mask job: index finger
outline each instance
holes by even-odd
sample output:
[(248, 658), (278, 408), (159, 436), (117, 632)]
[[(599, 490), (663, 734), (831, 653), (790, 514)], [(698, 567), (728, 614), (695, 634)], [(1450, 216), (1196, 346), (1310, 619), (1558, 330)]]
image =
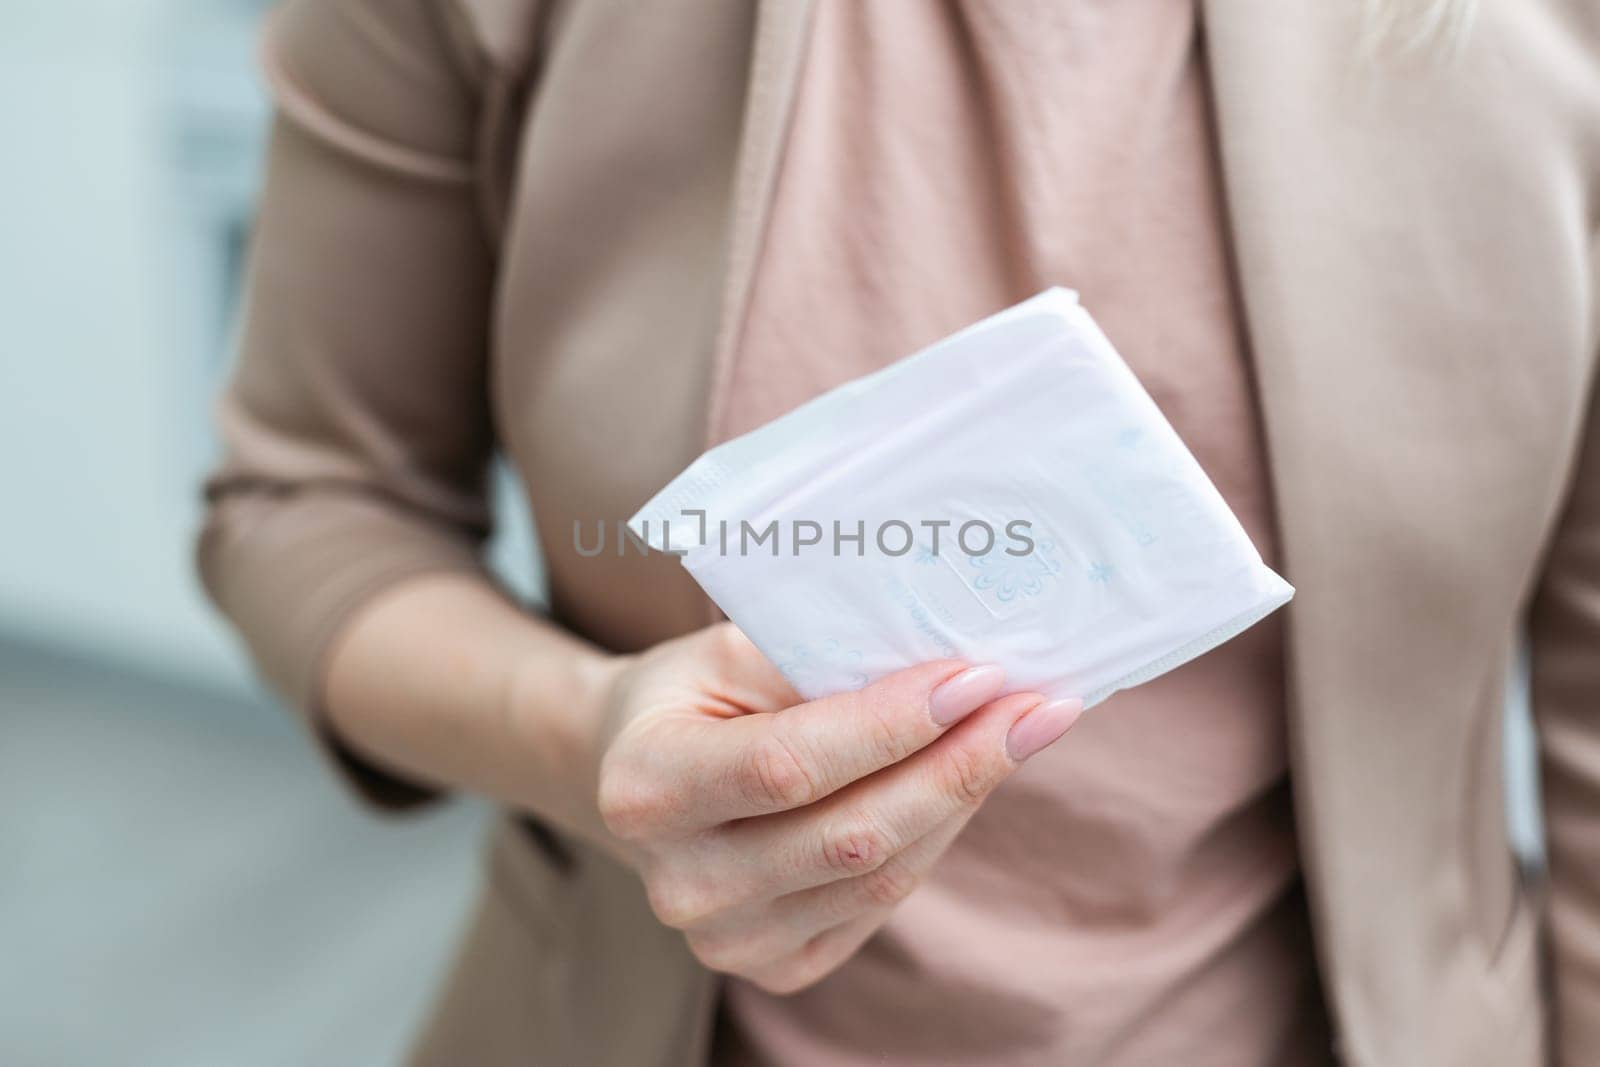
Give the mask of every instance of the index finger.
[(705, 785), (693, 804), (704, 826), (797, 808), (816, 802), (857, 780), (899, 762), (929, 744), (955, 724), (1002, 693), (1005, 683), (1004, 671), (995, 664), (968, 666), (960, 661), (941, 660), (898, 671), (857, 691), (836, 694), (776, 712), (747, 715), (704, 726), (715, 739), (694, 777)]

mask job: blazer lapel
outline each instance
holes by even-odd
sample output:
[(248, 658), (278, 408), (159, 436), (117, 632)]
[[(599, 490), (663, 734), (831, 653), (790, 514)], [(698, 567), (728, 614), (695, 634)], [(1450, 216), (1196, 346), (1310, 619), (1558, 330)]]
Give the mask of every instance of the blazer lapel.
[[(703, 443), (709, 448), (722, 440), (734, 348), (738, 344), (748, 304), (760, 247), (763, 241), (805, 51), (812, 0), (761, 0), (756, 11), (756, 20), (742, 134), (735, 174), (727, 269), (724, 276), (718, 326), (711, 356)], [(714, 623), (725, 617), (713, 601), (705, 597), (707, 619)]]
[(724, 282), (720, 319), (712, 359), (706, 429), (706, 446), (720, 442), (733, 350), (738, 343), (760, 248), (764, 236), (804, 55), (812, 5), (811, 0), (761, 0), (758, 6), (741, 145), (736, 169), (728, 266)]
[[(1500, 700), (1505, 650), (1556, 499), (1581, 389), (1574, 350), (1582, 298), (1556, 269), (1571, 261), (1571, 234), (1584, 232), (1581, 203), (1564, 191), (1547, 130), (1529, 121), (1529, 95), (1509, 90), (1524, 76), (1508, 46), (1527, 25), (1483, 25), (1460, 54), (1362, 59), (1358, 5), (1305, 0), (1206, 0), (1203, 9), (1215, 112), (1240, 287), (1256, 368), (1287, 574), (1299, 592), (1289, 611), (1291, 750), (1303, 853), (1331, 1000), (1349, 1030), (1353, 1062), (1408, 1062), (1363, 1043), (1368, 1035), (1416, 1032), (1403, 958), (1426, 974), (1428, 955), (1457, 951), (1474, 895), (1461, 892), (1468, 829), (1480, 806), (1499, 804), (1498, 775), (1476, 776), (1498, 752), (1498, 720), (1480, 710)], [(1492, 855), (1482, 865), (1497, 878), (1475, 895), (1510, 910), (1512, 865)]]

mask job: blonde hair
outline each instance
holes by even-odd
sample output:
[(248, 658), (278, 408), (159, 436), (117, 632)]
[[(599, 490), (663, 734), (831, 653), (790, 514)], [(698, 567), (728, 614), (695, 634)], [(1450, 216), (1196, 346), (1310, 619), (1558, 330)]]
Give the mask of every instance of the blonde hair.
[(1364, 50), (1370, 57), (1386, 52), (1415, 53), (1440, 51), (1453, 54), (1463, 45), (1475, 19), (1479, 0), (1362, 0), (1364, 19)]

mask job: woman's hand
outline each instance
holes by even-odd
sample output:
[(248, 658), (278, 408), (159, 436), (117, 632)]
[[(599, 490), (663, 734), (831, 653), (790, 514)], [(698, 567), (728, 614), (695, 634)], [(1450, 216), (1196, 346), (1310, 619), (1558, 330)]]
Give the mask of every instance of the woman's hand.
[(599, 812), (622, 853), (641, 873), (658, 918), (685, 933), (691, 949), (706, 965), (784, 994), (816, 982), (847, 959), (918, 884), (982, 801), (1020, 762), (1058, 738), (1078, 719), (1081, 701), (1046, 702), (1036, 693), (1001, 696), (1005, 680), (999, 668), (943, 660), (901, 671), (861, 690), (802, 704), (775, 669), (733, 625), (722, 624), (622, 660), (610, 687), (598, 786)]

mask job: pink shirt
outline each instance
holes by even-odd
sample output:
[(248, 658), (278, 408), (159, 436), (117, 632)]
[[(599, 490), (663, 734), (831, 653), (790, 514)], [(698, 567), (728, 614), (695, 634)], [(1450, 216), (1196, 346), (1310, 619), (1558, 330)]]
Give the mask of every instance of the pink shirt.
[[(721, 436), (728, 438), (1053, 283), (1076, 289), (1232, 506), (1269, 564), (1275, 552), (1271, 505), (1246, 346), (1233, 292), (1196, 11), (1188, 0), (821, 0)], [(721, 1063), (1242, 1065), (1315, 1061), (1326, 1046), (1299, 876), (1287, 781), (1281, 629), (1275, 616), (1212, 653), (1095, 709), (1059, 744), (1029, 762), (982, 808), (923, 885), (857, 955), (818, 986), (786, 999), (730, 982), (717, 1049)]]

